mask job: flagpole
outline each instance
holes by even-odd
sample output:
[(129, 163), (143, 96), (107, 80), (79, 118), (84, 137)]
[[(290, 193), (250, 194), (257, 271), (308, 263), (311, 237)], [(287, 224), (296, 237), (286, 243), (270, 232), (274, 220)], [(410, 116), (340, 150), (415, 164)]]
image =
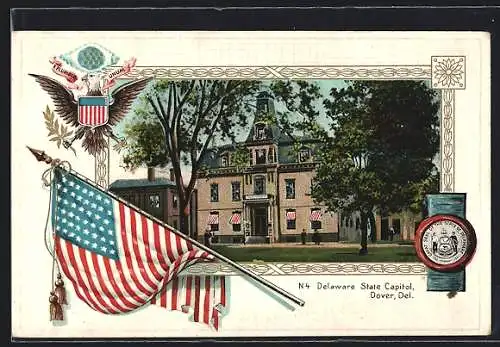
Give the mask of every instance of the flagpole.
[(130, 204), (126, 201), (99, 186), (84, 176), (76, 172), (70, 168), (68, 169), (62, 166), (59, 166), (59, 160), (53, 159), (43, 151), (34, 149), (26, 146), (38, 161), (42, 161), (53, 166), (58, 166), (63, 170), (70, 172), (102, 192), (123, 203), (137, 212), (144, 215), (158, 223), (166, 227), (180, 237), (192, 243), (201, 249), (212, 255), (216, 258), (232, 266), (262, 285), (280, 294), (291, 301), (300, 306), (304, 306), (305, 302), (301, 299), (261, 277), (253, 273), (239, 264), (235, 262), (204, 245), (177, 230), (172, 228), (162, 221)]

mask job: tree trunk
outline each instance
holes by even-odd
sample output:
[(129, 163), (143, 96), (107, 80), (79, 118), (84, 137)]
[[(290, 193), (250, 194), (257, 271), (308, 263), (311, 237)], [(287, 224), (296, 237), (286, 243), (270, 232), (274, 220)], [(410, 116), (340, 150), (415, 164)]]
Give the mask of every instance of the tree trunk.
[(374, 243), (376, 242), (376, 224), (375, 215), (371, 211), (369, 215), (370, 217), (371, 234), (370, 236), (371, 242)]
[(372, 210), (365, 211), (361, 211), (361, 238), (359, 255), (364, 255), (368, 254), (368, 246), (367, 248), (368, 240), (368, 221), (370, 222), (371, 236), (371, 240), (374, 241), (375, 229), (375, 219)]
[(180, 206), (181, 207), (179, 211), (179, 231), (191, 237), (192, 232), (190, 232), (189, 223), (189, 218), (190, 214), (189, 207), (189, 203), (190, 202), (186, 203), (183, 202)]

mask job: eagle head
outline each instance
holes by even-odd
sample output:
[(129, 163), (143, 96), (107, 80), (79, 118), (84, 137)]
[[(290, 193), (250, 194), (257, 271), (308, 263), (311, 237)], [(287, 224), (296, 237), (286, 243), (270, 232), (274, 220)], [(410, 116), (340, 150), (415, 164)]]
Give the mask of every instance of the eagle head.
[(101, 79), (99, 75), (97, 74), (88, 73), (82, 77), (82, 80), (85, 84), (87, 88), (87, 95), (92, 96), (98, 96), (102, 95), (101, 86)]

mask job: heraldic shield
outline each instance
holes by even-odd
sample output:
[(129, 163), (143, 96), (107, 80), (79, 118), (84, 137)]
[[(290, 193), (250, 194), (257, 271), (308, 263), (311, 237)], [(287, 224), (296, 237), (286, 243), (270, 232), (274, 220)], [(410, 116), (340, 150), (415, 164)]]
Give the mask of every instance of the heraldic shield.
[(94, 127), (101, 126), (107, 123), (109, 118), (108, 106), (109, 106), (107, 97), (101, 96), (83, 96), (78, 98), (78, 121), (81, 125), (85, 126)]

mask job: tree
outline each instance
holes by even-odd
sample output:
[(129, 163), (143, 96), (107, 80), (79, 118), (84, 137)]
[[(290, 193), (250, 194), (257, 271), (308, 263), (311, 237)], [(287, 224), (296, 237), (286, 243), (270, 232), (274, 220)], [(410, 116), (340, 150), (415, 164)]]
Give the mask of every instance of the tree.
[(165, 167), (169, 162), (169, 158), (167, 154), (165, 142), (161, 125), (156, 119), (145, 119), (141, 118), (131, 123), (126, 124), (124, 130), (124, 134), (127, 139), (126, 152), (123, 156), (124, 167), (129, 170), (133, 170), (143, 165), (150, 167)]
[[(262, 83), (258, 81), (234, 80), (192, 80), (182, 81), (156, 80), (148, 92), (140, 98), (134, 109), (140, 131), (141, 137), (154, 137), (138, 143), (137, 150), (133, 151), (129, 161), (135, 165), (140, 164), (172, 165), (176, 185), (179, 197), (180, 214), (179, 219), (179, 229), (187, 234), (187, 218), (189, 214), (189, 205), (203, 157), (211, 144), (217, 141), (233, 140), (239, 130), (245, 127), (251, 109), (247, 106)], [(190, 166), (191, 176), (188, 183), (184, 184), (182, 165)], [(156, 126), (150, 126), (152, 119), (156, 119)], [(163, 143), (163, 148), (159, 149), (157, 145), (161, 144), (160, 139)], [(160, 158), (165, 152), (164, 161)], [(162, 134), (157, 134), (159, 128)]]
[[(424, 194), (437, 190), (438, 173), (433, 161), (439, 149), (438, 104), (435, 91), (431, 90), (424, 82), (412, 81), (351, 81), (345, 88), (333, 88), (324, 103), (330, 123), (329, 129), (319, 129), (315, 131), (316, 137), (322, 139), (322, 147), (317, 158), (318, 164), (312, 194), (315, 200), (326, 204), (330, 210), (351, 213), (355, 211), (361, 211), (361, 254), (367, 254), (367, 225), (369, 220), (374, 235), (374, 211), (384, 214), (398, 212), (410, 208), (416, 209), (420, 205)], [(315, 117), (309, 117), (305, 123), (313, 124)]]
[[(244, 145), (237, 145), (235, 139), (241, 131), (248, 131), (248, 121), (255, 114), (255, 95), (265, 87), (271, 92), (277, 101), (284, 105), (285, 111), (278, 112), (278, 117), (268, 117), (268, 123), (280, 126), (281, 130), (291, 136), (295, 128), (295, 124), (290, 116), (294, 113), (301, 111), (308, 114), (314, 113), (311, 104), (318, 97), (319, 89), (314, 83), (302, 81), (275, 81), (271, 83), (243, 80), (201, 80), (179, 81), (157, 80), (134, 108), (135, 117), (132, 125), (127, 128), (130, 136), (138, 141), (132, 141), (124, 160), (131, 168), (139, 165), (172, 166), (179, 195), (179, 202), (181, 213), (179, 220), (180, 230), (186, 232), (186, 218), (189, 212), (189, 202), (200, 172), (207, 178), (210, 174), (202, 164), (208, 149), (215, 144), (229, 142), (234, 144), (231, 154), (231, 165), (235, 166), (238, 172), (244, 172), (249, 164), (248, 152)], [(183, 182), (182, 171), (182, 165), (188, 165), (192, 174), (186, 186)]]

